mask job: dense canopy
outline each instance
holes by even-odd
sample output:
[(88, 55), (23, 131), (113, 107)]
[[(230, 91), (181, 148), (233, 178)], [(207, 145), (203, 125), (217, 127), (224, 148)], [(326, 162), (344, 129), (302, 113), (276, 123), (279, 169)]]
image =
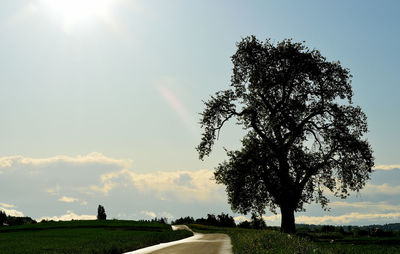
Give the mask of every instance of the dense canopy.
[(269, 40), (261, 42), (253, 36), (245, 38), (237, 44), (237, 52), (232, 56), (233, 70), (230, 89), (218, 92), (205, 103), (205, 109), (202, 114), (201, 125), (204, 130), (200, 144), (197, 148), (201, 159), (209, 155), (220, 130), (227, 121), (234, 118), (248, 133), (242, 138), (242, 149), (227, 152), (228, 160), (223, 162), (216, 168), (215, 175), (217, 182), (226, 185), (229, 201), (233, 210), (241, 213), (256, 212), (262, 214), (267, 206), (273, 211), (279, 206), (282, 214), (282, 231), (291, 232), (295, 231), (294, 212), (302, 210), (305, 203), (317, 201), (326, 209), (328, 201), (324, 193), (328, 190), (343, 198), (349, 196), (349, 191), (359, 191), (369, 178), (374, 161), (369, 143), (362, 135), (367, 132), (367, 118), (360, 108), (352, 103), (353, 92), (350, 83), (351, 76), (349, 70), (342, 67), (339, 62), (330, 62), (317, 50), (311, 50), (302, 43), (297, 43), (287, 40), (274, 44)]

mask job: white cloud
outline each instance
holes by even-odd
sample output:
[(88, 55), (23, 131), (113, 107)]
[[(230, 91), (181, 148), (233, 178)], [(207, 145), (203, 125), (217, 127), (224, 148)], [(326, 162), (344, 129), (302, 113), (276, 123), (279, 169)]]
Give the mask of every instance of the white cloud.
[(86, 155), (69, 156), (63, 155), (59, 155), (51, 157), (45, 158), (36, 158), (24, 157), (20, 155), (11, 156), (5, 157), (0, 157), (0, 168), (8, 168), (18, 164), (25, 165), (39, 166), (52, 164), (60, 162), (75, 164), (88, 164), (92, 163), (101, 164), (108, 164), (117, 165), (123, 168), (130, 167), (133, 161), (128, 159), (118, 159), (107, 157), (102, 154), (97, 152), (93, 152)]
[(55, 188), (49, 188), (45, 190), (46, 192), (52, 195), (59, 195), (60, 190), (60, 186), (57, 184)]
[(75, 214), (73, 211), (69, 210), (68, 210), (66, 214), (59, 216), (54, 216), (52, 217), (48, 216), (42, 217), (38, 220), (40, 221), (44, 219), (47, 220), (61, 221), (80, 220), (95, 220), (97, 216), (93, 215), (84, 215), (86, 214), (81, 215)]
[(304, 215), (296, 217), (296, 223), (313, 224), (335, 224), (339, 225), (344, 224), (349, 224), (356, 223), (360, 221), (383, 220), (400, 220), (400, 212), (388, 213), (362, 213), (354, 212), (352, 213), (335, 216), (331, 216), (327, 215), (323, 216), (304, 216)]
[[(281, 221), (281, 215), (279, 214), (272, 214), (274, 215), (266, 216), (262, 216), (262, 217), (265, 221), (268, 224), (275, 223), (273, 222), (277, 223)], [(297, 222), (297, 216), (296, 218), (296, 224)]]
[(345, 207), (363, 209), (368, 209), (369, 211), (374, 210), (386, 211), (390, 210), (395, 211), (400, 211), (400, 205), (392, 205), (385, 202), (354, 202), (354, 203), (339, 201), (335, 201), (337, 202), (331, 202), (330, 205), (332, 207)]
[(3, 203), (0, 202), (0, 207), (10, 208), (14, 208), (17, 206), (14, 205)]
[[(303, 224), (317, 224), (315, 225), (324, 224), (332, 224), (337, 225), (352, 224), (356, 224), (360, 222), (363, 224), (368, 224), (372, 221), (381, 221), (383, 222), (389, 220), (395, 221), (400, 219), (400, 212), (382, 213), (365, 213), (354, 212), (341, 215), (333, 215), (315, 216), (311, 216), (303, 215), (295, 216), (296, 223)], [(262, 216), (268, 225), (279, 225), (281, 221), (281, 214), (276, 214), (278, 215)], [(247, 218), (243, 216), (242, 220)]]
[(400, 169), (400, 164), (392, 164), (390, 165), (378, 165), (373, 168), (375, 170), (387, 170)]
[(63, 202), (70, 203), (79, 201), (79, 199), (71, 197), (64, 196), (60, 198), (59, 197), (58, 201)]
[(16, 159), (17, 156), (11, 156), (7, 157), (1, 157), (0, 160), (0, 168), (2, 168), (11, 167), (13, 164), (13, 160)]
[(7, 215), (12, 216), (20, 217), (24, 217), (24, 214), (20, 211), (13, 209), (8, 209), (0, 206), (0, 210), (4, 211)]
[(22, 212), (11, 208), (16, 208), (16, 206), (11, 204), (3, 203), (0, 202), (0, 210), (5, 212), (7, 215), (12, 216), (22, 217), (25, 215)]
[(363, 194), (374, 195), (384, 194), (387, 195), (396, 195), (400, 194), (400, 187), (398, 184), (397, 186), (391, 185), (385, 183), (380, 185), (367, 184), (364, 189), (359, 192)]
[(152, 218), (153, 218), (157, 217), (156, 213), (151, 211), (141, 211), (141, 214), (143, 214)]
[(236, 224), (237, 224), (244, 221), (250, 221), (250, 219), (243, 215), (238, 215), (240, 216), (235, 216), (234, 219)]
[(102, 185), (104, 186), (91, 185), (90, 188), (93, 191), (101, 192), (106, 195), (108, 195), (109, 191), (110, 191), (117, 186), (118, 186), (118, 184), (113, 182), (106, 182)]
[(136, 173), (127, 169), (120, 170), (122, 171), (108, 173), (101, 176), (101, 180), (104, 186), (90, 186), (91, 190), (103, 192), (105, 194), (118, 186), (129, 184), (133, 186), (142, 192), (154, 192), (161, 199), (165, 200), (165, 197), (171, 194), (180, 199), (185, 201), (192, 200), (207, 201), (224, 200), (223, 186), (216, 184), (213, 179), (213, 171), (205, 169), (194, 171), (181, 171), (163, 172), (159, 171), (154, 173)]
[[(223, 185), (217, 185), (213, 179), (213, 170), (204, 169), (191, 171), (181, 170), (166, 172), (161, 171), (145, 173), (137, 173), (131, 169), (132, 160), (110, 158), (98, 153), (91, 153), (87, 155), (67, 156), (56, 156), (45, 158), (31, 158), (18, 156), (0, 157), (0, 168), (4, 173), (3, 183), (0, 187), (0, 192), (9, 193), (12, 200), (12, 194), (22, 190), (28, 199), (38, 197), (45, 191), (49, 194), (46, 199), (40, 200), (40, 206), (54, 207), (58, 201), (69, 203), (70, 209), (78, 209), (89, 204), (86, 200), (108, 200), (116, 204), (115, 196), (128, 198), (129, 194), (128, 190), (138, 194), (138, 200), (150, 197), (154, 202), (163, 203), (179, 204), (190, 202), (196, 202), (204, 206), (211, 207), (217, 203), (226, 203), (226, 196)], [(337, 224), (350, 223), (368, 223), (368, 221), (383, 221), (387, 223), (397, 218), (400, 208), (393, 199), (400, 194), (400, 186), (393, 184), (384, 183), (380, 185), (368, 184), (360, 193), (365, 201), (349, 203), (339, 201), (330, 203), (332, 207), (338, 208), (334, 215), (324, 216), (298, 216), (296, 221), (300, 223), (332, 223)], [(177, 213), (176, 209), (166, 212), (157, 212), (147, 211), (148, 207), (144, 206), (139, 208), (131, 206), (129, 211), (116, 211), (116, 214), (136, 212), (142, 210), (142, 214), (151, 217), (166, 217), (170, 219), (174, 216), (168, 212)], [(65, 215), (45, 218), (57, 220), (84, 219), (95, 219), (95, 215), (78, 215), (69, 210)], [(8, 214), (16, 216), (23, 216), (22, 212), (16, 210), (15, 205), (0, 202), (0, 209), (5, 210)], [(376, 199), (377, 195), (391, 195), (392, 204), (384, 202), (370, 202), (368, 198)], [(280, 215), (263, 216), (268, 225), (280, 223)], [(42, 217), (41, 211), (32, 209), (23, 211), (30, 216)], [(244, 216), (236, 216), (234, 220), (238, 222), (248, 219)], [(58, 206), (53, 214), (63, 214), (64, 210)], [(392, 165), (381, 167), (386, 170), (397, 167)], [(41, 175), (29, 174), (34, 171), (40, 171)], [(159, 206), (151, 207), (157, 211), (162, 211)], [(18, 188), (28, 183), (30, 188)], [(7, 177), (14, 180), (8, 182)], [(338, 212), (343, 215), (335, 216)], [(112, 197), (106, 197), (102, 195), (109, 195)]]
[(149, 217), (153, 218), (158, 217), (163, 218), (167, 218), (169, 220), (173, 219), (174, 217), (171, 213), (167, 212), (164, 212), (156, 213), (152, 211), (141, 211), (140, 213)]

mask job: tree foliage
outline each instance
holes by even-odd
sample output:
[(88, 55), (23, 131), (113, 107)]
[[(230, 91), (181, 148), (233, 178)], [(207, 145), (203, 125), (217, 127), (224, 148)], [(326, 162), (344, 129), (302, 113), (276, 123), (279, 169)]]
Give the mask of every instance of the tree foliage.
[(207, 214), (207, 218), (199, 218), (195, 220), (194, 219), (193, 217), (182, 217), (172, 222), (171, 224), (194, 224), (192, 223), (207, 225), (221, 227), (236, 227), (236, 225), (235, 221), (233, 217), (227, 214), (223, 213), (222, 213), (218, 215), (217, 216), (213, 214)]
[(171, 222), (171, 224), (175, 225), (176, 224), (193, 224), (195, 221), (193, 217), (188, 216), (186, 217), (182, 217), (176, 220)]
[(353, 105), (352, 100), (351, 76), (349, 70), (341, 66), (340, 62), (328, 62), (317, 49), (311, 50), (302, 43), (297, 43), (287, 40), (274, 44), (269, 40), (261, 42), (253, 36), (245, 38), (237, 44), (237, 52), (232, 56), (233, 70), (230, 89), (218, 92), (205, 103), (205, 109), (202, 113), (201, 126), (204, 130), (198, 149), (200, 160), (209, 155), (223, 125), (232, 118), (247, 132), (241, 141), (242, 145), (241, 149), (227, 152), (228, 160), (220, 163), (215, 172), (216, 182), (226, 185), (229, 201), (234, 211), (244, 213), (253, 212), (260, 214), (265, 213), (265, 207), (269, 207), (275, 213), (278, 206), (282, 214), (282, 230), (290, 232), (294, 230), (294, 211), (304, 210), (304, 203), (316, 201), (326, 208), (329, 201), (325, 194), (328, 189), (336, 196), (344, 198), (348, 196), (350, 191), (359, 191), (369, 178), (374, 163), (371, 149), (363, 134), (367, 132), (366, 116), (358, 106)]
[(98, 208), (97, 219), (100, 220), (106, 220), (107, 214), (106, 216), (105, 208), (101, 205), (99, 205)]
[(7, 216), (5, 212), (1, 210), (0, 211), (0, 226), (4, 226), (2, 225), (5, 224), (7, 221)]
[(263, 218), (262, 217), (262, 216), (255, 214), (257, 213), (252, 213), (251, 220), (251, 224), (252, 228), (257, 229), (266, 229), (266, 224)]

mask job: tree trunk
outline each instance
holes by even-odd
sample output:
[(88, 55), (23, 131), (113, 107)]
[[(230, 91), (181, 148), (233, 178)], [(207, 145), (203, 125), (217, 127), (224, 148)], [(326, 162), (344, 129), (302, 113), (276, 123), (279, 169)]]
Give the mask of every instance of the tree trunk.
[(288, 233), (295, 233), (295, 224), (294, 209), (285, 206), (281, 206), (281, 232)]

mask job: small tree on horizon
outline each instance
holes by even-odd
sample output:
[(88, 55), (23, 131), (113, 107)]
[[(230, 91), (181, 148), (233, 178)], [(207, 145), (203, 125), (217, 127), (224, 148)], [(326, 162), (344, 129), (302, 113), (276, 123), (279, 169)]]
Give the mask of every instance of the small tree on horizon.
[(214, 174), (217, 182), (226, 186), (228, 200), (234, 212), (264, 214), (267, 206), (273, 213), (279, 206), (281, 213), (281, 231), (290, 233), (295, 231), (294, 211), (304, 211), (304, 204), (314, 202), (320, 203), (325, 210), (329, 201), (324, 192), (328, 190), (336, 196), (343, 198), (347, 197), (350, 191), (358, 191), (365, 186), (374, 165), (372, 150), (368, 142), (363, 136), (367, 131), (366, 116), (359, 107), (352, 104), (353, 92), (350, 83), (351, 76), (349, 70), (341, 66), (339, 62), (328, 62), (318, 50), (310, 50), (302, 43), (294, 43), (290, 40), (284, 40), (275, 45), (269, 40), (261, 42), (253, 36), (245, 38), (237, 44), (237, 52), (232, 56), (233, 70), (230, 89), (218, 92), (206, 102), (200, 123), (204, 130), (198, 149), (200, 160), (209, 155), (221, 129), (228, 120), (235, 118), (238, 125), (241, 125), (246, 133), (241, 141), (242, 145), (240, 149), (227, 152), (228, 160), (219, 164)]
[(107, 214), (106, 216), (105, 209), (102, 205), (99, 205), (98, 208), (97, 219), (100, 220), (106, 220)]

